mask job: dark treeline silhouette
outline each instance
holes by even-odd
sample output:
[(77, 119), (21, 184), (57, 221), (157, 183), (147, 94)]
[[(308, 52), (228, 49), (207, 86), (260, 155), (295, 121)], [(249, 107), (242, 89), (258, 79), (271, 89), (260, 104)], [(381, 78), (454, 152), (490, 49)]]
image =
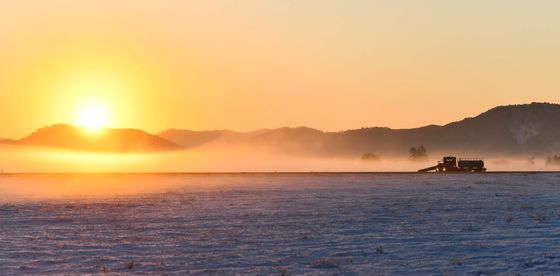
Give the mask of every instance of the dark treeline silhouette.
[(546, 159), (546, 165), (549, 165), (560, 166), (560, 156), (558, 155), (555, 155), (551, 156), (547, 156)]
[(363, 161), (372, 162), (379, 161), (380, 159), (381, 158), (377, 155), (372, 153), (365, 153), (361, 156), (361, 160)]
[(408, 152), (409, 152), (409, 159), (415, 161), (422, 161), (427, 159), (428, 157), (427, 150), (425, 146), (423, 145), (421, 145), (417, 147), (411, 147)]

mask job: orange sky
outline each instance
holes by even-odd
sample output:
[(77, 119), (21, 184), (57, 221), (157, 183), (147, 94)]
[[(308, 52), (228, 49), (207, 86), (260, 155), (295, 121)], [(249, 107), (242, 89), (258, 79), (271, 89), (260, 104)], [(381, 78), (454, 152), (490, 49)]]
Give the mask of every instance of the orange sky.
[(558, 102), (560, 57), (560, 1), (370, 1), (172, 1), (129, 1), (24, 0), (3, 2), (0, 7), (0, 137), (17, 138), (28, 134), (39, 127), (56, 123), (74, 123), (82, 107), (93, 103), (105, 106), (109, 113), (109, 126), (141, 128), (155, 133), (168, 128), (249, 130), (253, 129), (304, 125), (325, 130), (340, 130), (365, 126), (413, 127), (433, 123), (441, 124), (477, 114), (496, 105), (540, 101)]

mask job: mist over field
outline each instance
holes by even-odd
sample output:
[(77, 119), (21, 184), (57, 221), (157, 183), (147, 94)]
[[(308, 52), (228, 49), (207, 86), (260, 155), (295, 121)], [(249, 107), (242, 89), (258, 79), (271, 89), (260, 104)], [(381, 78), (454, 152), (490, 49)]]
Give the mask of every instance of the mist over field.
[[(429, 154), (427, 158), (420, 161), (410, 160), (406, 152), (401, 156), (380, 156), (375, 160), (363, 160), (361, 156), (349, 157), (312, 157), (299, 155), (278, 154), (245, 150), (207, 149), (197, 149), (155, 153), (105, 153), (85, 152), (33, 147), (24, 147), (2, 146), (0, 150), (0, 170), (6, 173), (29, 172), (415, 172), (419, 169), (437, 164), (443, 155)], [(551, 171), (559, 169), (560, 167), (545, 164), (545, 156), (535, 157), (530, 156), (526, 158), (502, 156), (483, 156), (488, 171)], [(457, 155), (457, 157), (472, 157), (474, 156)]]

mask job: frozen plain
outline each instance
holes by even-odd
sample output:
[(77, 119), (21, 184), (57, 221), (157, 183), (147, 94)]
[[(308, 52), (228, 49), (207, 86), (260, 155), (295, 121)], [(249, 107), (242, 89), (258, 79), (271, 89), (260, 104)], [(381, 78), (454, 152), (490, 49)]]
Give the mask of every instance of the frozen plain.
[(120, 174), (0, 175), (0, 274), (113, 274), (304, 274), (477, 274), (560, 274), (560, 174), (546, 173), (452, 174), (448, 175), (422, 174)]

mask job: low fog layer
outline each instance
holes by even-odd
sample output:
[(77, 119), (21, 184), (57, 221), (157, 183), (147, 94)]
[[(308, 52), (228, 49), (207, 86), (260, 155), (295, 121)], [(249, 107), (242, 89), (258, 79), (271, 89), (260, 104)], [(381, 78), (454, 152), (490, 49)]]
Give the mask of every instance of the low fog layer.
[[(412, 161), (407, 152), (401, 156), (375, 156), (371, 159), (366, 156), (344, 157), (306, 157), (282, 154), (276, 154), (245, 150), (205, 149), (176, 151), (159, 153), (132, 153), (122, 154), (81, 152), (31, 147), (1, 146), (0, 151), (0, 170), (5, 173), (20, 172), (393, 172), (414, 172), (422, 168), (434, 165), (441, 159), (442, 155), (428, 153), (427, 157)], [(524, 158), (501, 156), (484, 156), (485, 164), (489, 171), (548, 171), (560, 169), (556, 166), (545, 162), (545, 156), (536, 157), (528, 156)], [(473, 157), (459, 154), (456, 157)]]

